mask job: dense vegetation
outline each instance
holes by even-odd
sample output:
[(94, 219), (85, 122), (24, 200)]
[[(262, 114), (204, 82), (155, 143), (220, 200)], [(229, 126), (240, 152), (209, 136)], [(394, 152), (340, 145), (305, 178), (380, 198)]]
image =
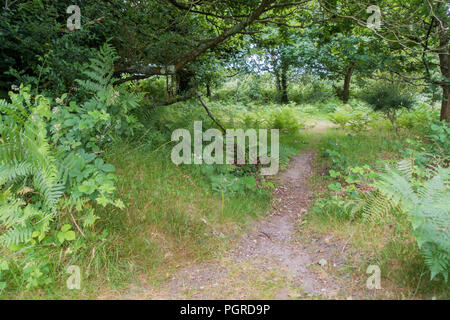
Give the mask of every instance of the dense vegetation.
[[(383, 278), (392, 282), (394, 296), (447, 298), (450, 255), (450, 139), (450, 9), (445, 1), (377, 1), (382, 11), (382, 26), (376, 30), (367, 27), (369, 1), (300, 1), (284, 0), (176, 1), (150, 0), (142, 1), (20, 0), (3, 2), (0, 18), (0, 296), (26, 298), (96, 297), (120, 291), (141, 274), (148, 274), (151, 285), (157, 287), (184, 263), (207, 259), (228, 248), (251, 220), (270, 212), (275, 179), (260, 174), (261, 165), (226, 164), (176, 165), (171, 161), (172, 133), (181, 127), (193, 131), (195, 121), (203, 121), (203, 129), (280, 129), (280, 169), (287, 167), (291, 157), (306, 149), (318, 150), (312, 187), (315, 196), (302, 226), (306, 232), (332, 233), (341, 237), (365, 258), (351, 262), (353, 277), (364, 275), (367, 264), (380, 264)], [(67, 266), (78, 265), (83, 271), (83, 290), (68, 291), (65, 285)], [(75, 4), (81, 8), (81, 30), (68, 30), (66, 8)], [(317, 121), (333, 123), (333, 127), (321, 133), (310, 129)]]

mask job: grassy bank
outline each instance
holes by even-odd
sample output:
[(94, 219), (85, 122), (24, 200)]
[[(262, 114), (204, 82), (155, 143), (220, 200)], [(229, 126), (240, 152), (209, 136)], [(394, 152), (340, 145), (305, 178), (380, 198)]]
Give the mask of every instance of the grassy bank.
[(331, 235), (339, 240), (343, 248), (342, 254), (346, 248), (350, 251), (344, 253), (347, 258), (345, 272), (339, 276), (349, 277), (357, 283), (364, 283), (368, 277), (366, 270), (369, 265), (378, 265), (381, 270), (382, 288), (379, 293), (382, 297), (398, 299), (431, 298), (448, 299), (448, 287), (443, 278), (430, 280), (430, 273), (411, 231), (410, 223), (404, 213), (400, 213), (397, 208), (390, 208), (381, 216), (363, 206), (371, 199), (368, 193), (374, 190), (370, 185), (375, 181), (374, 174), (384, 171), (387, 165), (394, 166), (397, 161), (405, 157), (404, 149), (413, 148), (410, 138), (415, 137), (414, 132), (405, 130), (400, 137), (392, 138), (392, 132), (372, 130), (362, 134), (350, 134), (340, 129), (332, 129), (327, 132), (317, 136), (318, 153), (315, 166), (315, 173), (311, 183), (315, 194), (307, 220), (305, 232)]

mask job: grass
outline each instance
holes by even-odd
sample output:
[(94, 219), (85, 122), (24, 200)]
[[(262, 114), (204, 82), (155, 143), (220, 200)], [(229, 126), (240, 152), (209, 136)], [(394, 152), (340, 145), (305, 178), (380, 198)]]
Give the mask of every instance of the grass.
[[(43, 290), (24, 290), (19, 288), (14, 292), (6, 293), (5, 297), (26, 298), (94, 298), (101, 296), (113, 296), (126, 292), (129, 282), (144, 281), (151, 286), (157, 286), (182, 265), (205, 260), (221, 253), (245, 227), (246, 222), (253, 218), (267, 213), (271, 198), (269, 193), (251, 193), (222, 200), (220, 196), (213, 194), (203, 177), (195, 171), (184, 170), (173, 164), (167, 156), (170, 152), (153, 153), (146, 151), (138, 151), (125, 144), (113, 147), (106, 153), (106, 159), (116, 167), (118, 178), (117, 186), (118, 196), (127, 204), (124, 211), (108, 208), (98, 208), (100, 219), (89, 235), (87, 239), (80, 239), (80, 248), (69, 256), (65, 254), (54, 284)], [(79, 265), (82, 271), (82, 287), (80, 291), (67, 291), (65, 283), (69, 275), (63, 272), (67, 265)], [(58, 259), (59, 252), (55, 252), (54, 259)]]
[[(380, 266), (382, 277), (383, 289), (380, 296), (387, 298), (439, 298), (448, 299), (448, 286), (442, 281), (430, 281), (428, 272), (416, 243), (411, 233), (409, 224), (405, 216), (399, 215), (391, 215), (380, 221), (372, 222), (357, 217), (350, 218), (343, 213), (343, 206), (328, 206), (324, 209), (314, 209), (314, 204), (307, 222), (308, 232), (325, 234), (330, 233), (351, 247), (348, 262), (352, 277), (364, 281), (368, 277), (365, 272), (368, 265), (375, 264)], [(329, 183), (328, 170), (332, 168), (344, 170), (349, 167), (360, 166), (367, 164), (375, 168), (383, 168), (385, 164), (402, 158), (400, 151), (408, 145), (406, 141), (410, 134), (404, 134), (400, 139), (392, 139), (392, 134), (388, 133), (370, 131), (359, 135), (349, 135), (340, 130), (333, 129), (316, 137), (319, 148), (319, 154), (315, 166), (315, 173), (311, 183), (316, 195), (314, 200), (327, 199), (336, 199), (336, 194), (330, 191), (327, 187)], [(331, 148), (337, 151), (338, 155), (325, 152)]]
[[(22, 285), (3, 293), (3, 298), (34, 299), (109, 298), (126, 297), (131, 288), (144, 285), (148, 292), (156, 290), (180, 268), (220, 256), (245, 229), (247, 222), (270, 211), (271, 194), (266, 190), (225, 197), (213, 192), (200, 166), (175, 166), (170, 159), (171, 145), (162, 142), (168, 137), (161, 133), (138, 143), (118, 142), (105, 152), (105, 160), (116, 167), (118, 177), (117, 186), (118, 196), (126, 203), (126, 209), (97, 208), (100, 219), (86, 237), (77, 239), (73, 252), (51, 251), (48, 259), (58, 263), (54, 273), (55, 282), (44, 289), (26, 290)], [(305, 232), (326, 234), (331, 233), (344, 242), (356, 255), (349, 259), (345, 275), (359, 282), (367, 280), (366, 269), (369, 264), (378, 264), (382, 269), (383, 295), (388, 298), (448, 297), (445, 284), (430, 281), (422, 258), (405, 219), (393, 216), (390, 221), (382, 221), (376, 224), (359, 219), (349, 219), (341, 215), (342, 208), (337, 206), (322, 210), (312, 210), (302, 228)], [(372, 130), (362, 134), (348, 134), (339, 128), (301, 135), (289, 115), (293, 112), (302, 124), (326, 119), (326, 115), (312, 107), (297, 105), (288, 107), (288, 114), (275, 119), (283, 125), (284, 121), (290, 130), (280, 132), (280, 158), (281, 170), (288, 165), (290, 157), (305, 149), (317, 149), (315, 173), (311, 183), (317, 200), (335, 197), (327, 188), (329, 182), (328, 171), (334, 163), (334, 169), (345, 170), (349, 167), (368, 164), (381, 169), (385, 164), (401, 158), (400, 151), (408, 145), (405, 139), (414, 137), (406, 130), (399, 139), (390, 132)], [(255, 266), (230, 266), (231, 273), (227, 279), (231, 283), (221, 284), (227, 292), (218, 291), (214, 294), (218, 296), (240, 297), (243, 286), (248, 288), (246, 298), (263, 297), (271, 299), (289, 280), (259, 272)], [(82, 271), (82, 289), (71, 291), (66, 288), (67, 275), (64, 270), (70, 265), (79, 265)], [(248, 283), (239, 282), (240, 267), (254, 270), (255, 277)], [(270, 108), (262, 107), (254, 110), (254, 126), (259, 121), (258, 114), (270, 114)], [(189, 115), (187, 120), (172, 123), (173, 127), (192, 127)], [(239, 117), (232, 119), (227, 113), (223, 122), (229, 124), (243, 122)], [(217, 114), (226, 107), (215, 104), (211, 109)], [(288, 288), (294, 297), (301, 295), (293, 288)], [(195, 293), (186, 291), (187, 296)], [(158, 149), (152, 139), (158, 142)], [(274, 281), (265, 282), (269, 277)]]
[[(168, 120), (166, 115), (172, 112), (150, 114), (147, 118), (156, 119), (149, 127), (168, 125), (168, 130), (145, 132), (145, 136), (134, 141), (116, 141), (104, 154), (105, 162), (114, 164), (118, 178), (116, 185), (118, 198), (122, 199), (126, 206), (124, 210), (96, 207), (97, 214), (100, 218), (91, 230), (87, 230), (85, 239), (80, 234), (70, 247), (71, 251), (50, 250), (48, 254), (51, 265), (51, 278), (55, 280), (41, 289), (25, 289), (23, 282), (0, 293), (5, 298), (31, 299), (119, 297), (126, 293), (131, 283), (145, 283), (150, 287), (156, 288), (176, 270), (183, 266), (207, 260), (220, 255), (245, 228), (248, 221), (269, 212), (271, 200), (271, 189), (261, 189), (227, 197), (213, 192), (207, 177), (202, 173), (201, 166), (175, 166), (170, 159), (171, 145), (167, 143), (174, 128), (192, 128), (193, 119), (201, 119), (211, 126), (201, 109), (189, 105), (174, 107), (174, 119)], [(305, 144), (291, 120), (289, 133), (282, 130), (280, 137), (280, 155), (281, 169), (287, 165), (290, 157), (296, 154)], [(65, 271), (69, 265), (79, 265), (82, 275), (82, 290), (67, 290), (66, 281), (69, 276)], [(220, 105), (211, 106), (220, 116)], [(289, 123), (289, 118), (283, 117), (279, 123), (282, 127), (286, 118)], [(187, 115), (183, 115), (186, 108)]]

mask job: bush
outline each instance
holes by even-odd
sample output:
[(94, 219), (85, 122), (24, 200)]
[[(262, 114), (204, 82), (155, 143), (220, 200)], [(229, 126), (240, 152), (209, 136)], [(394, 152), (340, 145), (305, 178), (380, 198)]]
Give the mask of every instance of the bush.
[(369, 104), (376, 111), (382, 111), (392, 124), (396, 130), (399, 129), (395, 126), (395, 122), (397, 115), (398, 111), (403, 108), (407, 109), (411, 109), (415, 102), (414, 98), (410, 93), (403, 90), (397, 85), (391, 85), (380, 83), (365, 91), (362, 95), (363, 100)]
[(338, 110), (329, 116), (330, 121), (339, 126), (341, 129), (345, 129), (351, 118), (351, 114), (350, 113), (343, 110)]
[[(48, 257), (54, 250), (64, 246), (71, 252), (70, 245), (77, 237), (75, 227), (81, 235), (86, 236), (99, 218), (94, 209), (96, 205), (105, 206), (110, 205), (122, 209), (124, 205), (121, 200), (115, 198), (115, 167), (101, 159), (102, 150), (114, 135), (130, 135), (139, 125), (137, 121), (129, 112), (137, 105), (138, 98), (127, 93), (125, 88), (114, 88), (112, 74), (115, 52), (108, 44), (99, 51), (97, 58), (92, 60), (84, 72), (86, 79), (78, 81), (80, 88), (76, 96), (84, 100), (78, 104), (75, 100), (69, 100), (68, 94), (56, 99), (53, 109), (51, 100), (40, 95), (33, 98), (30, 88), (21, 86), (19, 93), (9, 92), (11, 103), (0, 99), (0, 214), (1, 246), (15, 252), (0, 259), (0, 277), (9, 272), (18, 286), (23, 280), (28, 288), (47, 284), (54, 280), (50, 273), (55, 270), (57, 261), (50, 261)], [(7, 286), (4, 280), (0, 285), (0, 290)]]
[(409, 93), (402, 90), (399, 86), (395, 85), (378, 84), (366, 91), (362, 96), (367, 103), (373, 107), (375, 111), (389, 112), (395, 110), (402, 108), (410, 109), (413, 106), (414, 102), (413, 96)]
[(345, 106), (347, 107), (338, 108), (334, 113), (329, 116), (330, 121), (337, 125), (342, 129), (348, 129), (354, 133), (358, 133), (366, 129), (371, 119), (369, 114), (367, 111), (357, 107), (353, 108), (349, 106)]
[(298, 134), (300, 129), (305, 126), (302, 124), (297, 112), (291, 108), (284, 107), (286, 108), (282, 108), (274, 110), (270, 117), (269, 124), (270, 122), (270, 128), (278, 129), (282, 132), (293, 134)]
[(403, 127), (408, 129), (413, 130), (419, 133), (423, 133), (427, 131), (430, 126), (430, 124), (439, 119), (439, 115), (437, 112), (433, 112), (429, 106), (425, 105), (421, 105), (414, 109), (405, 111), (400, 113), (398, 117), (398, 123)]
[(289, 91), (289, 98), (298, 104), (313, 103), (318, 103), (326, 101), (333, 97), (334, 95), (330, 85), (325, 82), (313, 77), (308, 76), (304, 76), (298, 84), (291, 84)]
[(347, 220), (352, 221), (359, 218), (359, 214), (355, 207), (356, 207), (355, 202), (348, 199), (333, 197), (335, 198), (330, 198), (319, 200), (315, 202), (312, 208), (312, 214), (324, 218), (335, 218), (343, 221)]

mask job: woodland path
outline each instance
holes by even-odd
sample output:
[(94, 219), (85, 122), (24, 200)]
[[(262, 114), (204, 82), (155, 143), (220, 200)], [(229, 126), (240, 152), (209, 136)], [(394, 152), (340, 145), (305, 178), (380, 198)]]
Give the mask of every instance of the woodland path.
[[(309, 181), (313, 174), (312, 164), (316, 154), (316, 150), (308, 150), (292, 158), (287, 170), (280, 173), (277, 178), (278, 183), (274, 193), (273, 211), (269, 216), (254, 221), (247, 232), (237, 241), (233, 248), (220, 257), (209, 263), (203, 263), (187, 267), (176, 272), (157, 292), (143, 288), (133, 288), (126, 298), (131, 299), (312, 299), (316, 298), (341, 299), (367, 297), (367, 292), (363, 293), (359, 289), (354, 292), (355, 283), (351, 283), (350, 277), (337, 277), (331, 269), (340, 269), (345, 268), (346, 244), (328, 235), (302, 235), (302, 220), (307, 216), (311, 195)], [(320, 121), (311, 128), (311, 133), (324, 132), (329, 127), (325, 121)], [(360, 283), (358, 287), (366, 286)]]

